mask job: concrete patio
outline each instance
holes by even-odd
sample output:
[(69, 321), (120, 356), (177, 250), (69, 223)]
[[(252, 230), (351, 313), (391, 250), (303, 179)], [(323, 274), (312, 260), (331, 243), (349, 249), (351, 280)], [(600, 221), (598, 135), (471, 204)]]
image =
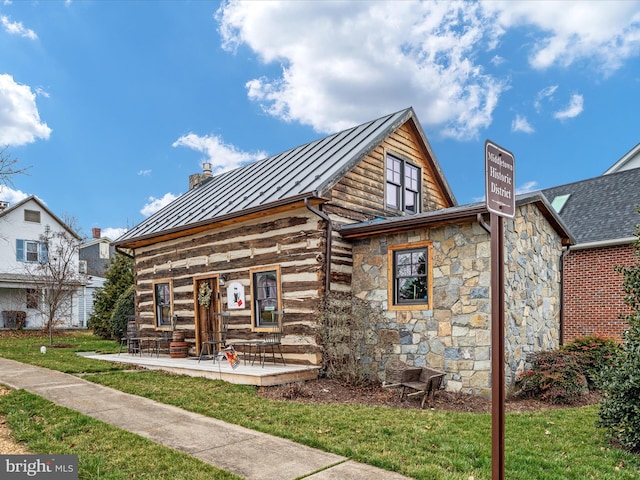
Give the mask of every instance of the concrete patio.
[(232, 368), (229, 362), (224, 358), (214, 361), (209, 358), (198, 362), (198, 357), (173, 358), (165, 354), (158, 355), (121, 353), (117, 354), (97, 354), (93, 351), (80, 354), (86, 357), (117, 363), (131, 364), (150, 370), (160, 370), (172, 373), (225, 381), (230, 383), (260, 386), (270, 386), (315, 379), (318, 377), (319, 367), (306, 365), (287, 365), (265, 362), (263, 366), (258, 363), (245, 362), (241, 359), (236, 368)]

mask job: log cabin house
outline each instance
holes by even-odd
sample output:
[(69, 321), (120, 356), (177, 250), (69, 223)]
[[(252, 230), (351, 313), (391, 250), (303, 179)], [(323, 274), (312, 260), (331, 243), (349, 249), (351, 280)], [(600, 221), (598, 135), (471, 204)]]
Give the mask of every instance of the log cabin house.
[[(350, 292), (383, 310), (385, 324), (372, 326), (371, 341), (376, 343), (375, 367), (384, 381), (384, 367), (391, 359), (445, 370), (447, 389), (485, 395), (490, 391), (490, 290), (488, 213), (483, 203), (459, 207), (412, 108), (408, 108), (236, 169), (213, 176), (207, 164), (203, 173), (190, 176), (190, 190), (115, 241), (118, 250), (127, 249), (135, 258), (137, 310), (148, 328), (160, 330), (174, 327), (186, 331), (192, 354), (197, 356), (205, 330), (210, 329), (216, 312), (230, 311), (229, 342), (251, 339), (271, 326), (273, 310), (284, 310), (282, 349), (287, 362), (320, 366), (322, 351), (315, 334), (317, 304), (325, 292)], [(562, 248), (573, 240), (542, 194), (518, 198), (516, 218), (505, 222), (508, 271), (506, 292), (510, 299), (505, 331), (507, 382), (523, 367), (529, 352), (558, 347)], [(198, 297), (211, 291), (211, 300), (205, 307)]]

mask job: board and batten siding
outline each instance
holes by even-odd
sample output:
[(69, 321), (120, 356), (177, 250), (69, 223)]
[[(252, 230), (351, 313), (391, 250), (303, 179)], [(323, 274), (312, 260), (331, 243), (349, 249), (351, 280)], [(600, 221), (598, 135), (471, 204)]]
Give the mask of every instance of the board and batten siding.
[[(282, 306), (285, 312), (282, 350), (287, 362), (317, 365), (320, 361), (320, 352), (315, 339), (315, 312), (324, 287), (325, 224), (318, 216), (306, 209), (299, 209), (198, 233), (135, 249), (137, 306), (147, 328), (153, 328), (153, 298), (152, 281), (170, 280), (172, 284), (173, 313), (177, 315), (177, 328), (187, 332), (187, 341), (195, 342), (195, 322), (193, 278), (225, 274), (227, 286), (230, 282), (239, 282), (244, 286), (247, 309), (231, 310), (228, 342), (255, 338), (256, 333), (251, 330), (251, 310), (250, 269), (274, 266), (280, 268)], [(339, 285), (348, 278), (350, 284), (350, 246), (338, 237), (334, 239), (335, 252), (332, 267), (335, 277), (331, 287), (345, 289)], [(221, 289), (221, 308), (226, 311), (226, 290), (224, 285)]]
[(430, 211), (451, 206), (437, 182), (431, 160), (418, 141), (416, 132), (406, 123), (390, 135), (342, 178), (332, 189), (330, 207), (345, 217), (360, 220), (398, 215), (397, 211), (387, 209), (385, 205), (385, 157), (386, 153), (399, 156), (420, 167), (422, 174), (422, 211)]

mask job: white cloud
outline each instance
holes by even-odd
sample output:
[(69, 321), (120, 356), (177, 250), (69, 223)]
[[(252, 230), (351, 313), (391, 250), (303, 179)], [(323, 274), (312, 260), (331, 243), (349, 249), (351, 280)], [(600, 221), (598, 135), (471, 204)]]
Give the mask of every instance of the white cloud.
[(542, 105), (543, 101), (551, 100), (559, 85), (553, 85), (543, 89), (539, 91), (534, 102), (534, 106), (537, 112), (542, 111)]
[[(330, 133), (411, 105), (416, 109), (424, 126), (443, 135), (460, 139), (475, 138), (491, 124), (502, 94), (509, 86), (507, 80), (491, 75), (487, 70), (505, 63), (504, 52), (496, 52), (504, 35), (518, 29), (531, 40), (528, 49), (531, 66), (539, 70), (553, 66), (569, 67), (579, 61), (585, 61), (606, 74), (620, 67), (625, 60), (640, 54), (640, 1), (576, 2), (514, 2), (510, 1), (472, 2), (398, 1), (353, 2), (224, 2), (216, 13), (224, 48), (232, 52), (242, 47), (251, 49), (263, 63), (281, 66), (281, 74), (251, 78), (246, 82), (247, 96), (274, 117), (311, 126), (318, 132)], [(484, 66), (479, 58), (487, 55)]]
[(640, 2), (627, 0), (617, 1), (550, 1), (544, 2), (522, 1), (499, 1), (483, 2), (483, 6), (490, 14), (497, 14), (501, 25), (506, 29), (524, 26), (532, 26), (543, 33), (536, 36), (530, 53), (529, 62), (533, 68), (544, 69), (556, 65), (567, 67), (582, 59), (592, 60), (594, 64), (606, 74), (614, 71), (621, 66), (625, 59), (638, 55), (640, 48)]
[(574, 118), (582, 113), (584, 109), (584, 100), (582, 95), (578, 94), (573, 94), (571, 98), (569, 103), (565, 109), (558, 111), (554, 113), (554, 118), (562, 120), (570, 118)]
[(37, 138), (45, 139), (49, 138), (51, 130), (46, 124), (41, 122), (35, 100), (35, 95), (28, 86), (16, 83), (11, 75), (5, 74), (0, 74), (0, 145), (18, 146), (34, 142)]
[(537, 185), (539, 184), (535, 181), (529, 181), (516, 187), (516, 195), (527, 193), (538, 190)]
[(533, 133), (535, 130), (529, 123), (526, 117), (521, 115), (517, 114), (515, 119), (512, 122), (511, 128), (512, 132), (516, 132)]
[(19, 190), (15, 190), (5, 185), (0, 185), (0, 200), (6, 201), (12, 204), (18, 203), (28, 197), (29, 195)]
[(181, 137), (172, 144), (173, 147), (186, 147), (203, 153), (207, 156), (203, 161), (212, 162), (213, 174), (219, 173), (233, 169), (245, 164), (264, 158), (268, 156), (265, 152), (260, 151), (254, 153), (242, 152), (232, 145), (225, 144), (221, 137), (214, 135), (210, 135), (200, 136), (193, 133), (190, 133)]
[(151, 215), (159, 210), (177, 198), (177, 196), (169, 192), (159, 199), (152, 196), (147, 200), (149, 200), (139, 212), (146, 217)]
[(114, 241), (127, 232), (127, 228), (104, 228), (106, 229), (102, 229), (102, 236), (105, 237), (109, 238), (110, 240)]
[(137, 175), (140, 176), (150, 176), (152, 172), (152, 170), (150, 169), (145, 169), (138, 171)]
[(475, 51), (492, 49), (499, 34), (488, 20), (477, 3), (463, 2), (236, 2), (224, 3), (216, 14), (225, 48), (232, 51), (242, 45), (249, 46), (264, 63), (280, 63), (283, 75), (276, 78), (253, 78), (246, 83), (249, 98), (259, 103), (266, 112), (281, 119), (309, 125), (319, 132), (334, 132), (386, 113), (412, 106), (418, 111), (422, 125), (440, 127), (443, 135), (464, 139), (477, 137), (480, 130), (489, 126), (500, 95), (507, 87), (505, 83), (487, 74), (474, 59)]
[(8, 16), (3, 15), (0, 18), (0, 23), (6, 32), (12, 35), (17, 35), (34, 40), (38, 38), (37, 34), (33, 30), (25, 28), (21, 22), (11, 22)]

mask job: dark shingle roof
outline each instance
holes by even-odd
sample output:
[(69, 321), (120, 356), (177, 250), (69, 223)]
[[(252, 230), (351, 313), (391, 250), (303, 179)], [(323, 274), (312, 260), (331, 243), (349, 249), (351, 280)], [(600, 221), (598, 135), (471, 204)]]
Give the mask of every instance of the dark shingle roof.
[[(151, 238), (167, 232), (174, 232), (259, 210), (298, 199), (314, 197), (323, 198), (343, 176), (392, 132), (411, 118), (416, 118), (412, 107), (397, 112), (292, 149), (231, 171), (222, 173), (206, 180), (196, 187), (190, 190), (127, 232), (116, 241), (115, 245), (125, 245), (130, 242)], [(435, 168), (440, 175), (446, 193), (456, 202), (444, 178), (416, 119), (415, 123), (432, 156)]]
[(575, 237), (578, 244), (621, 240), (632, 238), (636, 233), (636, 225), (640, 223), (640, 216), (637, 211), (640, 204), (640, 168), (636, 168), (542, 190), (552, 204), (555, 198), (564, 195), (569, 195), (558, 214)]

